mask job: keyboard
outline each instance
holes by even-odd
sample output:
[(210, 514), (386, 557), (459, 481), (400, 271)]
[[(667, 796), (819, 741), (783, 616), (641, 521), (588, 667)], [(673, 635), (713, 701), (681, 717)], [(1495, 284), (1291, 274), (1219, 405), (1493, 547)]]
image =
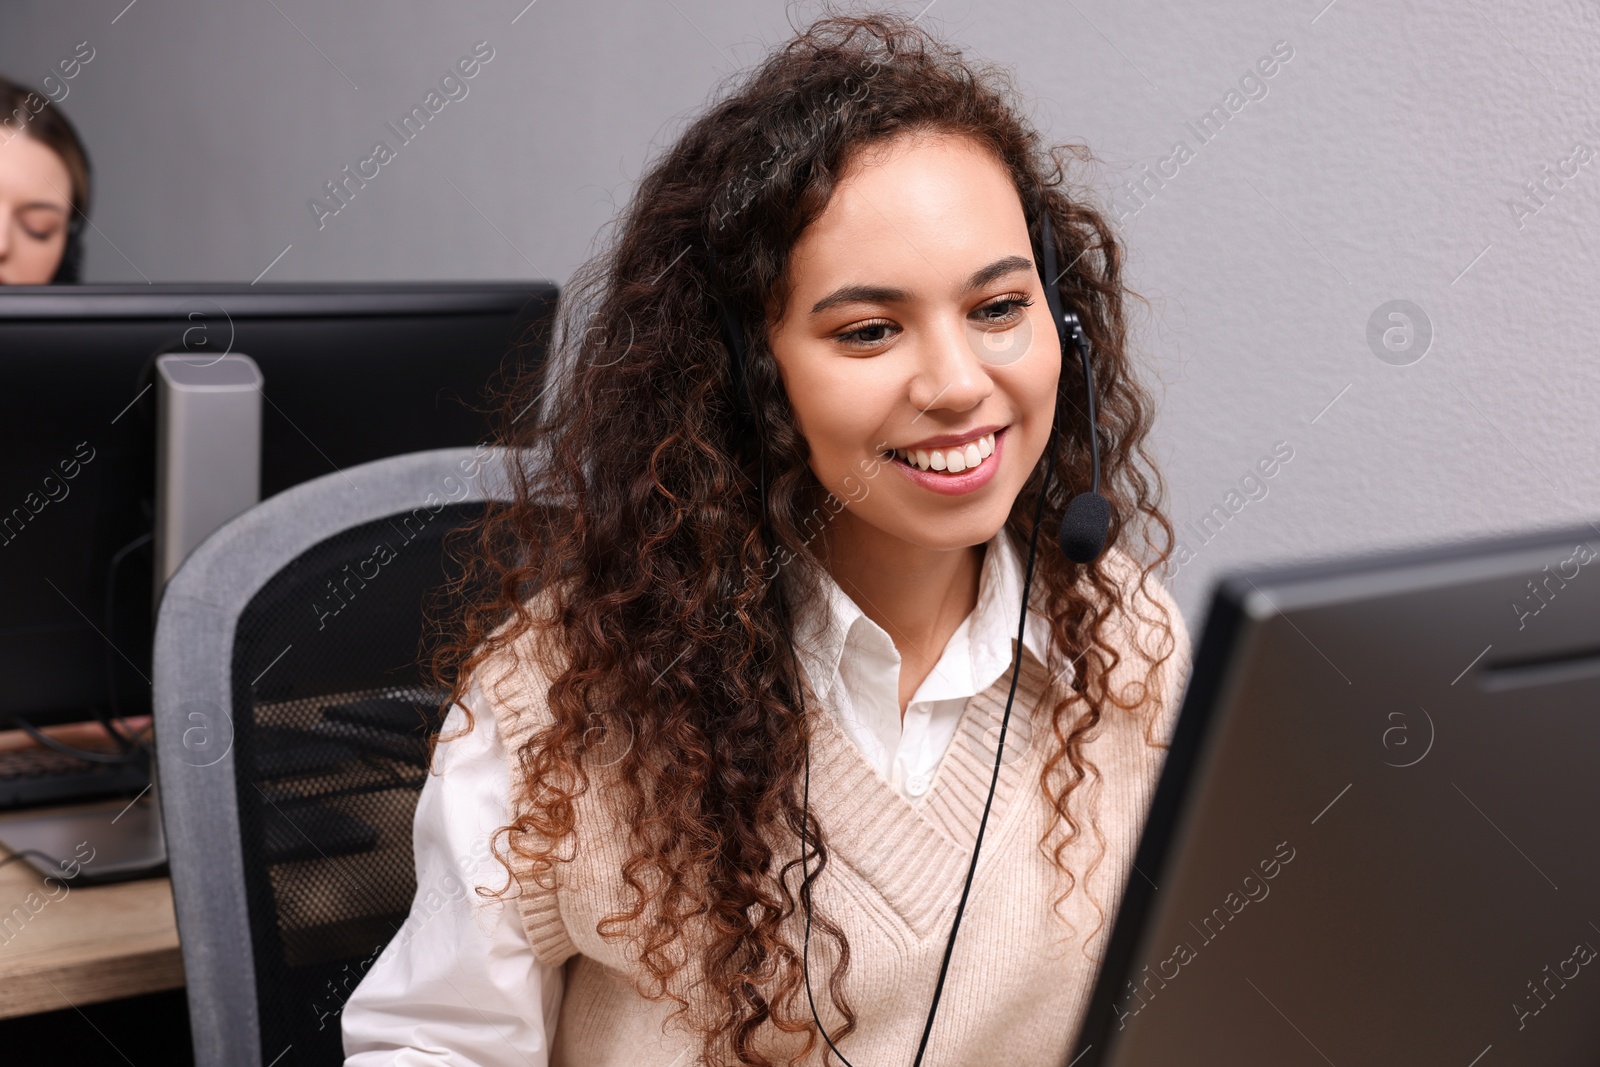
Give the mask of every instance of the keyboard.
[(123, 795), (134, 796), (150, 784), (147, 772), (137, 764), (105, 764), (86, 761), (42, 746), (0, 751), (0, 811), (54, 804), (64, 804)]

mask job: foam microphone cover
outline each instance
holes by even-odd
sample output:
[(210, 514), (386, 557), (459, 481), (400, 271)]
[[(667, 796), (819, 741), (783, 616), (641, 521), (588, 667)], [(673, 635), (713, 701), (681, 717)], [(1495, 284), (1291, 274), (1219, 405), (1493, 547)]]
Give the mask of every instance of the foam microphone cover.
[(1088, 564), (1097, 558), (1103, 550), (1108, 534), (1111, 510), (1109, 502), (1098, 493), (1080, 493), (1069, 501), (1059, 530), (1059, 541), (1063, 551), (1069, 559), (1080, 564)]

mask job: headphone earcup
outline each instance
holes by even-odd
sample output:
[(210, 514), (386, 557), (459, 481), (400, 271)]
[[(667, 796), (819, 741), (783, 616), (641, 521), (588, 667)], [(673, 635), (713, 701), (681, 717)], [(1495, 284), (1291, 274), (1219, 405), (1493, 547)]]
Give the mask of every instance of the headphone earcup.
[(69, 224), (67, 238), (61, 261), (51, 279), (49, 284), (65, 284), (78, 283), (80, 279), (83, 255), (83, 237), (84, 223), (81, 217), (75, 219)]

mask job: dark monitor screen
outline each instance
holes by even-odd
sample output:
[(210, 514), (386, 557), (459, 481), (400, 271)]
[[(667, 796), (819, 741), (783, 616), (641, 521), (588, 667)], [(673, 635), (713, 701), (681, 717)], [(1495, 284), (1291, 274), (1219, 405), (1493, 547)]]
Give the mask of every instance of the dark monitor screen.
[(162, 353), (241, 353), (254, 359), (263, 374), (261, 497), (310, 479), (388, 455), (482, 442), (490, 431), (491, 389), (518, 364), (542, 361), (558, 292), (550, 283), (498, 283), (183, 285), (12, 287), (0, 291), (0, 676), (0, 729), (18, 715), (37, 725), (88, 719), (101, 709), (125, 715), (149, 713), (156, 418), (153, 361)]

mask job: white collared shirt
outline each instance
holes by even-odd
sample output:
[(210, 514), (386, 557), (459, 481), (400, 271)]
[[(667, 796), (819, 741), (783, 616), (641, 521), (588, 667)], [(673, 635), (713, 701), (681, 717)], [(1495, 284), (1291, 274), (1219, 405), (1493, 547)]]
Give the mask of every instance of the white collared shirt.
[[(1022, 563), (1006, 536), (1000, 535), (989, 541), (981, 569), (977, 605), (951, 636), (937, 662), (910, 699), (902, 719), (899, 697), (900, 655), (890, 636), (826, 575), (821, 582), (822, 602), (798, 614), (796, 639), (808, 683), (821, 696), (866, 758), (900, 794), (913, 800), (924, 795), (952, 739), (968, 698), (985, 690), (1011, 669), (1021, 603)], [(1030, 611), (1023, 637), (1025, 647), (1043, 664), (1049, 644), (1049, 622), (1044, 616)]]
[[(454, 706), (447, 717), (434, 766), (419, 796), (413, 832), (418, 888), (410, 916), (343, 1007), (342, 1022), (346, 1067), (449, 1065), (480, 1067), (548, 1067), (548, 1042), (561, 1006), (563, 971), (536, 961), (513, 899), (484, 901), (471, 887), (504, 885), (505, 871), (487, 850), (492, 832), (509, 823), (509, 760), (497, 733), (496, 719), (476, 688), (463, 699), (473, 715), (474, 728), (458, 738), (464, 713)], [(823, 700), (873, 767), (900, 793), (914, 801), (925, 793), (953, 737), (967, 699), (989, 687), (1010, 669), (1021, 605), (1022, 561), (1003, 532), (987, 544), (975, 609), (959, 626), (900, 718), (899, 693), (900, 656), (890, 637), (829, 578), (796, 619), (796, 650), (810, 686)], [(1023, 644), (1040, 662), (1048, 662), (1049, 626), (1045, 617), (1029, 612)]]

